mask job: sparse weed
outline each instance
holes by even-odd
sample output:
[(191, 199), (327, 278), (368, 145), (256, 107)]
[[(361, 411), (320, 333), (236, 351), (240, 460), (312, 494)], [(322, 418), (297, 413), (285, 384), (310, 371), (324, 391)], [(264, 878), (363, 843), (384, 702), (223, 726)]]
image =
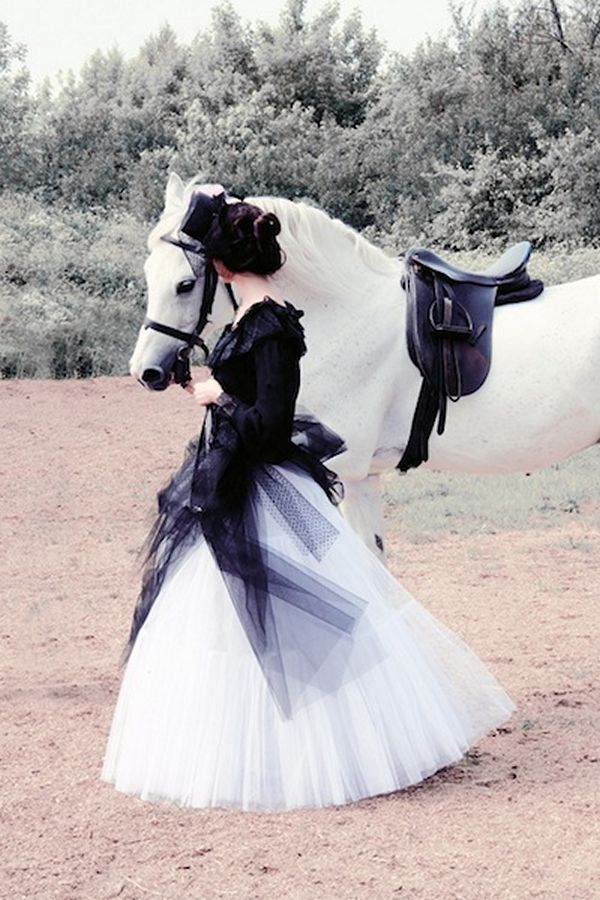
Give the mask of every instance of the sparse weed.
[(571, 459), (531, 474), (472, 475), (435, 472), (419, 469), (402, 476), (392, 472), (383, 476), (383, 484), (386, 516), (411, 542), (422, 543), (433, 540), (441, 532), (460, 534), (494, 533), (500, 530), (555, 526), (558, 522), (584, 521), (592, 528), (600, 528), (600, 447), (595, 446)]

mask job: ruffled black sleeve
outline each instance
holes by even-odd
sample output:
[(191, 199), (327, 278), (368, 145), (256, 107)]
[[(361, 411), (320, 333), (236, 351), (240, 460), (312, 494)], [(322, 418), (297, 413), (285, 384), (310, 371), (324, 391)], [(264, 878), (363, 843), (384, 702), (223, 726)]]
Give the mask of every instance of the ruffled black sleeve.
[(289, 456), (294, 420), (294, 410), (300, 384), (299, 355), (297, 344), (280, 331), (266, 336), (255, 342), (252, 349), (256, 383), (256, 402), (249, 404), (227, 393), (222, 394), (217, 404), (230, 418), (238, 434), (245, 451), (251, 459), (272, 463), (281, 462)]

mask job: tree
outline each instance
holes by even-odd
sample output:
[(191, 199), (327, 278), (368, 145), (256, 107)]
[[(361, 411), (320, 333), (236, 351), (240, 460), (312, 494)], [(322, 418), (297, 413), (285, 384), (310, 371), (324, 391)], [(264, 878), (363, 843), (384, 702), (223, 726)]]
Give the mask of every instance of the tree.
[(184, 120), (190, 71), (188, 48), (180, 46), (174, 31), (168, 26), (164, 26), (157, 35), (152, 36), (145, 42), (137, 56), (128, 64), (126, 77), (123, 82), (118, 113), (119, 129), (125, 138), (127, 155), (135, 159), (144, 151), (151, 151), (175, 144), (175, 137)]
[(107, 203), (113, 195), (124, 191), (128, 158), (127, 142), (120, 126), (124, 84), (127, 77), (125, 61), (119, 51), (113, 50), (106, 54), (97, 51), (84, 67), (79, 79), (70, 74), (48, 111), (46, 146), (44, 152), (47, 166), (45, 182), (42, 191), (46, 199), (62, 199), (69, 203), (82, 207)]
[(550, 240), (566, 241), (572, 244), (591, 243), (598, 244), (600, 239), (600, 128), (597, 123), (576, 133), (569, 130), (562, 136), (545, 142), (544, 164), (547, 170), (550, 189), (535, 212), (538, 229)]
[(288, 0), (277, 27), (273, 28), (263, 25), (257, 34), (256, 59), (260, 83), (270, 82), (277, 93), (279, 105), (283, 108), (297, 102), (305, 109), (311, 109), (316, 123), (328, 118), (345, 127), (355, 126), (364, 120), (382, 50), (374, 31), (365, 32), (358, 11), (340, 25), (338, 6), (332, 3), (328, 4), (309, 22), (305, 17), (306, 0)]
[(240, 103), (226, 108), (218, 118), (211, 117), (205, 110), (201, 101), (196, 101), (190, 105), (185, 128), (182, 132), (178, 147), (184, 170), (190, 176), (197, 173), (205, 182), (220, 182), (239, 194), (275, 193), (291, 197), (311, 195), (314, 189), (314, 176), (321, 140), (319, 126), (313, 121), (311, 110), (304, 110), (299, 103), (281, 111), (273, 100), (271, 85), (265, 86)]
[(364, 150), (362, 168), (367, 207), (373, 222), (381, 228), (383, 222), (395, 223), (398, 239), (403, 243), (423, 231), (439, 208), (439, 167), (469, 158), (470, 136), (464, 113), (469, 91), (469, 84), (457, 53), (442, 42), (427, 41), (410, 57), (396, 57), (393, 63), (381, 77), (379, 96), (369, 109), (364, 125)]
[(79, 78), (70, 77), (49, 109), (46, 148), (47, 169), (44, 192), (46, 196), (60, 198), (82, 207), (128, 202), (130, 176), (137, 173), (143, 155), (143, 168), (155, 151), (161, 160), (172, 151), (185, 111), (183, 92), (187, 76), (187, 51), (179, 46), (172, 30), (166, 26), (155, 36), (149, 38), (132, 61), (126, 62), (119, 51), (96, 52), (84, 67)]
[(453, 249), (473, 249), (483, 245), (498, 244), (502, 246), (508, 241), (531, 239), (541, 243), (545, 239), (535, 212), (548, 190), (549, 177), (546, 163), (537, 157), (514, 156), (508, 158), (497, 148), (487, 146), (477, 153), (471, 165), (449, 167), (439, 174), (445, 176), (445, 183), (440, 186), (441, 209), (431, 223), (430, 236), (433, 243)]
[(186, 84), (186, 103), (198, 101), (206, 113), (217, 117), (224, 108), (237, 104), (259, 87), (259, 82), (254, 54), (255, 36), (252, 28), (245, 23), (229, 3), (222, 3), (211, 11), (211, 26), (207, 32), (198, 34), (191, 43), (189, 59), (189, 77)]
[(17, 189), (30, 186), (36, 175), (37, 151), (35, 139), (34, 106), (28, 92), (29, 82), (29, 75), (23, 64), (25, 53), (24, 47), (12, 42), (5, 24), (0, 21), (0, 121), (3, 125), (0, 129), (0, 189)]

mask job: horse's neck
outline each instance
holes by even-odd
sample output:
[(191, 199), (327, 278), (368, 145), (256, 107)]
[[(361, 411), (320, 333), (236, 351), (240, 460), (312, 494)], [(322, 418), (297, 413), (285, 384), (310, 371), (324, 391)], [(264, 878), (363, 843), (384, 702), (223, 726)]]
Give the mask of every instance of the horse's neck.
[(380, 331), (403, 315), (403, 293), (400, 287), (400, 264), (369, 243), (356, 232), (338, 220), (332, 219), (321, 211), (303, 204), (277, 198), (265, 197), (250, 201), (277, 215), (282, 224), (281, 243), (286, 256), (286, 264), (274, 279), (282, 294), (295, 305), (305, 310), (307, 322), (311, 329), (330, 341), (333, 333), (348, 332), (356, 339), (357, 331)]

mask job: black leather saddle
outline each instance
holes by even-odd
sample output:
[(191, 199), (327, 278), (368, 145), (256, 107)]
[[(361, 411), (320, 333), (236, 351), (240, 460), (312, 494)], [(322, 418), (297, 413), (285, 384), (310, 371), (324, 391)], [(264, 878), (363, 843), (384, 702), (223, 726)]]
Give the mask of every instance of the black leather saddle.
[(407, 445), (398, 467), (403, 472), (428, 460), (428, 441), (437, 417), (437, 433), (442, 434), (445, 428), (448, 398), (455, 403), (462, 396), (475, 392), (484, 382), (490, 369), (491, 357), (493, 312), (494, 306), (533, 299), (543, 291), (543, 282), (529, 278), (527, 264), (531, 251), (531, 243), (524, 241), (511, 247), (491, 266), (483, 272), (470, 272), (456, 268), (428, 249), (414, 247), (405, 254), (405, 273), (402, 283), (406, 293), (407, 310), (406, 325), (407, 344), (411, 360), (418, 367), (423, 379)]

